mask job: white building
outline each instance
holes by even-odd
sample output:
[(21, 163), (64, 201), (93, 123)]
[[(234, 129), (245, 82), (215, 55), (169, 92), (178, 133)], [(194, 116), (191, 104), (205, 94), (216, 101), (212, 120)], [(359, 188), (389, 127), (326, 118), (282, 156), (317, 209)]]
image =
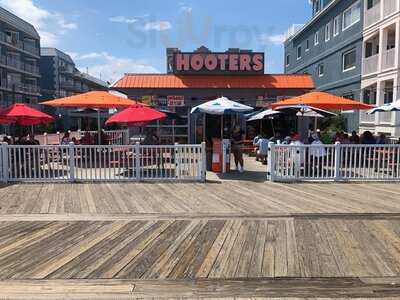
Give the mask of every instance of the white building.
[[(362, 71), (361, 98), (364, 103), (379, 105), (392, 102), (400, 99), (400, 0), (364, 0), (364, 18), (363, 41)], [(374, 115), (368, 115), (363, 112), (360, 117), (360, 131), (369, 130), (375, 134), (384, 133), (394, 136), (400, 136), (400, 113), (378, 113)]]

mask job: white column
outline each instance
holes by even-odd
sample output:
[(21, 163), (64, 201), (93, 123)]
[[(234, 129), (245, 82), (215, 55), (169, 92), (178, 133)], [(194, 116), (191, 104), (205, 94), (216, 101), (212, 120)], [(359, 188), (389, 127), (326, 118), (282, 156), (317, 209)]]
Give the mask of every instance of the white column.
[[(399, 65), (400, 61), (399, 62), (400, 56), (400, 20), (397, 20), (396, 25), (396, 31), (395, 42), (396, 50), (395, 61), (395, 65), (396, 69), (399, 69), (400, 67)], [(398, 5), (400, 5), (399, 3)]]
[[(398, 85), (400, 84), (398, 74), (397, 74), (393, 82), (393, 100), (394, 102), (399, 99), (400, 95), (399, 94), (399, 89)], [(399, 112), (394, 112), (396, 113), (392, 113), (392, 125), (400, 125), (400, 117)]]
[(384, 56), (386, 52), (387, 46), (387, 30), (385, 30), (382, 28), (380, 28), (379, 31), (379, 50), (378, 69), (378, 73), (381, 73), (383, 68), (383, 62)]
[[(380, 80), (378, 80), (377, 83), (377, 88), (376, 101), (376, 105), (379, 106), (383, 104), (383, 94), (384, 96), (383, 89), (383, 84), (384, 82)], [(379, 113), (377, 113), (375, 119), (375, 125), (379, 125), (380, 123), (380, 117)]]

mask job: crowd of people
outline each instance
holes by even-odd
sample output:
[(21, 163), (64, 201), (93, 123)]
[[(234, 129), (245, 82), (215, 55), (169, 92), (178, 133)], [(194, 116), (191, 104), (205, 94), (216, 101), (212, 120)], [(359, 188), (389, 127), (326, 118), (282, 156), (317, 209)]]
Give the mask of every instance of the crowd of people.
[[(256, 155), (256, 160), (266, 164), (266, 162), (268, 151), (268, 145), (271, 141), (277, 144), (294, 145), (304, 145), (308, 144), (315, 145), (334, 144), (338, 143), (343, 144), (362, 144), (367, 145), (384, 144), (388, 144), (389, 140), (386, 135), (382, 133), (375, 137), (370, 131), (366, 131), (359, 135), (355, 130), (350, 134), (343, 132), (338, 132), (332, 136), (322, 132), (319, 130), (313, 131), (315, 132), (310, 131), (307, 139), (301, 140), (299, 133), (293, 133), (282, 139), (280, 134), (276, 132), (275, 136), (268, 138), (266, 134), (262, 133), (256, 136), (253, 141), (254, 151)], [(319, 154), (315, 156), (324, 156), (323, 151), (324, 151), (322, 146)], [(400, 144), (400, 137), (399, 140), (394, 143), (396, 144)]]

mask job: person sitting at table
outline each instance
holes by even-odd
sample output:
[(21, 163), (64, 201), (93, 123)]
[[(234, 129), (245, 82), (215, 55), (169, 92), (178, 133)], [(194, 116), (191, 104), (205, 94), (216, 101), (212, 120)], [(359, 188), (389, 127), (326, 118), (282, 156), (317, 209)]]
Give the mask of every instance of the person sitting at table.
[(35, 135), (32, 133), (31, 132), (28, 136), (27, 144), (30, 145), (40, 145), (40, 143), (36, 138), (35, 140)]
[(71, 142), (75, 145), (79, 145), (80, 143), (80, 141), (75, 138), (77, 137), (72, 137)]
[(361, 144), (367, 144), (365, 145), (372, 144), (376, 144), (376, 141), (374, 137), (370, 131), (365, 131), (362, 135), (361, 140)]
[(80, 144), (85, 145), (92, 145), (94, 144), (94, 140), (91, 135), (89, 131), (88, 132), (87, 130), (82, 138), (81, 137)]
[(12, 143), (12, 141), (8, 136), (4, 136), (3, 139), (3, 143), (5, 143), (9, 145), (13, 144)]
[(63, 145), (68, 145), (71, 141), (70, 134), (69, 132), (65, 132), (64, 136), (62, 137), (61, 142), (60, 144)]
[(386, 136), (384, 133), (381, 133), (378, 137), (377, 142), (375, 143), (380, 144), (386, 144), (387, 141)]

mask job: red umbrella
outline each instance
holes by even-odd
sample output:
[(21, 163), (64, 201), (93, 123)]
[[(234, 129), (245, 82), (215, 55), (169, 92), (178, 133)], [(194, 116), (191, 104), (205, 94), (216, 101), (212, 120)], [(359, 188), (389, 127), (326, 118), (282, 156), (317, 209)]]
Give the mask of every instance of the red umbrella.
[(114, 115), (107, 120), (105, 124), (108, 125), (115, 123), (121, 123), (126, 124), (129, 126), (143, 126), (153, 121), (160, 120), (166, 118), (167, 116), (166, 114), (158, 111), (147, 106), (139, 104), (135, 104), (124, 110)]
[(50, 123), (56, 120), (51, 116), (33, 108), (25, 104), (18, 103), (10, 106), (4, 109), (0, 110), (0, 124), (17, 124), (23, 126), (28, 126), (41, 124)]

